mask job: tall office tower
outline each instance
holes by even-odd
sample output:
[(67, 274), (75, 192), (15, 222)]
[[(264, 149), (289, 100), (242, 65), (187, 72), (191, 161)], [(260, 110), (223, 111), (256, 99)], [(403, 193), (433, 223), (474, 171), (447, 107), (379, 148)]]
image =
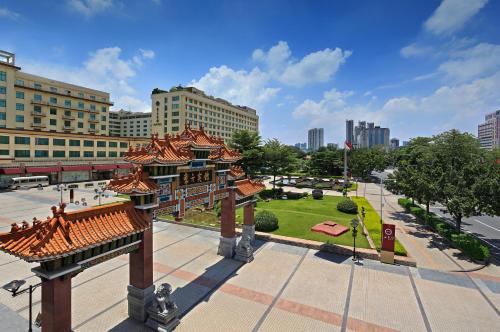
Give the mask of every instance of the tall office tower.
[(352, 144), (354, 144), (354, 121), (352, 120), (346, 120), (346, 140)]
[(109, 133), (110, 136), (128, 137), (151, 137), (151, 112), (136, 112), (126, 111), (122, 109), (117, 112), (110, 111), (109, 128), (110, 128)]
[(382, 145), (388, 147), (389, 147), (390, 141), (390, 132), (389, 128), (382, 128), (379, 126), (375, 126), (373, 129), (373, 138), (372, 145), (368, 146), (371, 147), (378, 145)]
[(294, 146), (299, 149), (303, 151), (307, 151), (307, 143), (303, 142), (305, 143), (299, 143), (301, 142), (297, 143)]
[(173, 135), (180, 134), (184, 129), (186, 125), (191, 125), (197, 129), (201, 125), (208, 134), (221, 137), (226, 141), (230, 140), (234, 131), (241, 130), (248, 130), (258, 132), (258, 123), (259, 119), (255, 109), (245, 106), (234, 105), (224, 99), (206, 95), (203, 91), (193, 87), (185, 87), (179, 86), (166, 91), (158, 89), (154, 89), (151, 96), (152, 102), (152, 133), (158, 133), (161, 137), (168, 133)]
[(399, 139), (397, 138), (392, 138), (390, 141), (390, 147), (391, 149), (395, 149), (399, 148)]
[(317, 151), (319, 148), (324, 146), (324, 129), (322, 128), (313, 128), (308, 131), (308, 147), (310, 151)]
[(485, 122), (478, 125), (478, 139), (481, 147), (485, 149), (492, 149), (500, 147), (500, 110), (496, 111), (485, 116)]
[(370, 148), (374, 146), (376, 141), (375, 132), (375, 126), (373, 122), (368, 122), (367, 125), (367, 137), (368, 143), (367, 143)]

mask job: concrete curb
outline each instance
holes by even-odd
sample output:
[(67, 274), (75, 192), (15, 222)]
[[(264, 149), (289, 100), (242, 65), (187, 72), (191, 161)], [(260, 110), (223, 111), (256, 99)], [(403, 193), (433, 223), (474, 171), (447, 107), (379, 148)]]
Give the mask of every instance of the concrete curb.
[[(277, 235), (255, 231), (255, 238), (261, 240), (268, 242), (272, 242), (291, 245), (320, 251), (329, 252), (346, 256), (352, 256), (353, 247), (325, 243), (317, 241), (300, 239), (296, 238)], [(379, 261), (379, 254), (375, 249), (356, 248), (356, 253), (359, 258), (368, 259)], [(166, 219), (158, 219), (159, 221), (191, 227), (219, 232), (220, 228), (181, 222), (177, 222)], [(416, 267), (417, 265), (415, 259), (409, 257), (394, 255), (394, 261), (396, 265), (402, 265), (412, 267)], [(236, 233), (241, 235), (241, 229), (236, 227)]]

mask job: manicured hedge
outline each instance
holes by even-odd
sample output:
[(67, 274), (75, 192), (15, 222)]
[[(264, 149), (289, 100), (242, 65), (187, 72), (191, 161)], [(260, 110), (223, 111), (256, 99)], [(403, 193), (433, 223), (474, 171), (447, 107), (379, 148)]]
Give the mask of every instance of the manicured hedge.
[(255, 217), (255, 229), (258, 231), (266, 232), (270, 232), (275, 230), (279, 227), (278, 223), (278, 219), (275, 214), (269, 211), (264, 210), (258, 212)]
[(426, 211), (418, 206), (413, 205), (411, 200), (402, 198), (398, 200), (399, 204), (404, 207), (406, 211), (414, 215), (426, 223), (439, 234), (450, 241), (454, 247), (458, 248), (471, 257), (476, 260), (483, 261), (489, 260), (490, 256), (489, 248), (477, 238), (469, 234), (456, 232), (454, 227), (435, 214), (431, 213), (427, 214)]
[(283, 194), (287, 196), (287, 199), (300, 199), (308, 196), (308, 193), (306, 192), (302, 193), (290, 192), (286, 192)]
[(259, 193), (259, 197), (262, 199), (266, 199), (270, 198), (281, 197), (283, 194), (283, 189), (281, 188), (276, 188), (273, 192), (273, 189), (266, 189)]
[(353, 214), (356, 214), (358, 211), (358, 207), (356, 203), (349, 199), (347, 199), (340, 201), (337, 205), (337, 210), (341, 211), (342, 212)]

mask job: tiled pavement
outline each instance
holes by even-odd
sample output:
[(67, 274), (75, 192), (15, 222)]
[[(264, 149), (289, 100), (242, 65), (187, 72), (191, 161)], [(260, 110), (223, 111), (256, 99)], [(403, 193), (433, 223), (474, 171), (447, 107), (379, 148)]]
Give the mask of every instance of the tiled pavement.
[[(497, 311), (500, 304), (500, 275), (483, 270), (467, 273), (443, 272), (427, 266), (416, 268), (386, 265), (368, 260), (354, 265), (349, 258), (276, 243), (258, 243), (254, 261), (246, 265), (217, 256), (218, 233), (171, 224), (156, 223), (154, 229), (154, 283), (170, 282), (174, 290), (173, 295), (182, 313), (182, 319), (177, 331), (446, 331), (494, 331), (500, 324), (500, 318)], [(141, 325), (127, 319), (126, 289), (128, 282), (128, 270), (127, 255), (106, 262), (85, 271), (73, 279), (73, 328), (77, 331), (147, 331)], [(17, 221), (31, 218), (33, 211), (40, 211), (38, 218), (48, 214), (47, 208), (54, 203), (44, 201), (58, 199), (52, 192), (47, 199), (42, 193), (30, 191), (31, 199), (15, 200), (12, 196), (1, 194), (2, 201), (0, 225), (7, 227), (14, 216)], [(2, 325), (2, 331), (7, 326), (9, 331), (24, 330), (17, 317), (28, 318), (27, 295), (14, 298), (2, 291), (0, 298), (1, 318), (17, 320), (11, 325)], [(13, 279), (26, 279), (29, 284), (39, 282), (30, 271), (32, 266), (2, 252), (0, 256), (0, 286)], [(40, 289), (34, 293), (34, 314), (40, 311)]]

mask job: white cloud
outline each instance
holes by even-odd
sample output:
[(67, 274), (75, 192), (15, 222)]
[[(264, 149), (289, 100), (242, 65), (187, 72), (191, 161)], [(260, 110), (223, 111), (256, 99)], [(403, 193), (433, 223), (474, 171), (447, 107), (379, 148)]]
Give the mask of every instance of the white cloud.
[(16, 12), (9, 10), (8, 8), (0, 7), (0, 17), (6, 18), (8, 19), (17, 20), (20, 16), (20, 14)]
[(482, 7), (489, 1), (487, 0), (443, 0), (439, 7), (434, 12), (428, 20), (424, 24), (425, 29), (436, 35), (445, 35), (450, 34), (462, 28), (469, 19), (479, 12)]
[(308, 54), (298, 61), (292, 59), (292, 53), (287, 43), (283, 41), (280, 41), (266, 52), (261, 49), (254, 50), (252, 57), (253, 60), (265, 64), (267, 71), (276, 79), (285, 84), (295, 86), (302, 86), (310, 83), (325, 82), (329, 81), (335, 74), (339, 68), (352, 53), (351, 51), (342, 51), (339, 47), (333, 50), (329, 48)]
[(139, 50), (144, 58), (147, 59), (153, 59), (155, 56), (155, 52), (152, 50), (139, 49)]
[(449, 60), (441, 64), (438, 69), (448, 79), (458, 82), (465, 82), (473, 79), (490, 75), (500, 69), (500, 45), (481, 43), (473, 47), (451, 53)]
[(135, 88), (130, 85), (130, 81), (136, 76), (136, 72), (139, 66), (133, 59), (137, 57), (143, 59), (141, 52), (131, 59), (124, 59), (121, 55), (122, 50), (118, 47), (110, 47), (97, 50), (89, 54), (89, 58), (80, 66), (66, 66), (55, 63), (43, 63), (34, 61), (19, 59), (24, 71), (37, 75), (49, 77), (54, 79), (111, 93), (111, 98), (115, 103), (114, 109), (124, 108), (128, 110), (130, 105), (131, 111), (142, 111), (150, 109), (147, 103), (134, 96), (136, 92)]
[(417, 57), (421, 57), (430, 54), (433, 50), (433, 48), (429, 46), (420, 44), (421, 43), (413, 43), (409, 45), (404, 47), (400, 50), (400, 54), (404, 57), (406, 58)]
[(68, 3), (69, 7), (73, 10), (84, 15), (84, 16), (89, 17), (105, 11), (111, 9), (116, 3), (112, 0), (69, 0)]
[(240, 70), (237, 71), (224, 65), (223, 66), (210, 68), (209, 72), (198, 80), (193, 80), (190, 84), (200, 89), (204, 90), (207, 94), (211, 94), (218, 97), (226, 99), (235, 104), (245, 105), (256, 108), (260, 108), (262, 104), (266, 103), (278, 93), (280, 89), (278, 88), (267, 87), (270, 79), (269, 75), (257, 68), (250, 71)]

